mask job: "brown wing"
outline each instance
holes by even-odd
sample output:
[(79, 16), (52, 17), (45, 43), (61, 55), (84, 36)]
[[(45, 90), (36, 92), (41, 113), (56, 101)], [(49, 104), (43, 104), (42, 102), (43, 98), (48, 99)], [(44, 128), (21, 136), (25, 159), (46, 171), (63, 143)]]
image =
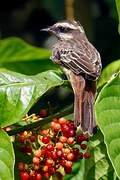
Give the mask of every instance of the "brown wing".
[(87, 39), (83, 40), (83, 38), (81, 41), (75, 40), (73, 40), (69, 42), (68, 41), (64, 42), (62, 40), (61, 45), (59, 42), (59, 47), (60, 61), (63, 66), (69, 69), (70, 69), (76, 74), (84, 73), (86, 77), (93, 77), (91, 78), (96, 79), (99, 77), (101, 69), (101, 61), (100, 56), (96, 49), (91, 45)]

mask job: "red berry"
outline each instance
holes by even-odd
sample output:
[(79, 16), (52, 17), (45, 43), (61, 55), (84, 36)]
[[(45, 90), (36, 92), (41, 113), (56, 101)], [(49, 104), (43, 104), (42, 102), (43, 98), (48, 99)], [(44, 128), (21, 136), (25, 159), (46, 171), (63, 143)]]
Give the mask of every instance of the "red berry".
[(36, 176), (35, 170), (31, 170), (29, 176), (30, 174), (30, 180), (35, 180), (35, 174)]
[(21, 180), (28, 180), (29, 178), (29, 174), (26, 172), (21, 172), (20, 174)]
[(51, 128), (54, 129), (54, 125), (57, 123), (53, 121), (51, 123)]
[(54, 146), (52, 144), (48, 144), (47, 147), (47, 148), (49, 151), (53, 151), (54, 150)]
[(46, 165), (50, 166), (55, 162), (51, 159), (47, 159), (46, 161)]
[(60, 124), (59, 123), (55, 123), (53, 128), (55, 132), (58, 132), (61, 128)]
[(65, 164), (65, 166), (69, 168), (70, 167), (72, 167), (72, 162), (70, 161), (66, 161)]
[(63, 134), (68, 136), (69, 131), (69, 127), (65, 124), (66, 125), (62, 126), (62, 129), (61, 129), (63, 133)]
[(84, 157), (85, 159), (89, 159), (91, 156), (89, 152), (85, 152), (87, 153), (84, 153)]
[(46, 172), (45, 171), (44, 176), (46, 179), (49, 179), (50, 175), (50, 173)]
[(48, 171), (50, 174), (51, 175), (55, 174), (56, 171), (54, 167), (49, 167)]
[(33, 163), (37, 165), (39, 165), (40, 161), (41, 160), (37, 157), (33, 157)]
[(63, 136), (60, 136), (60, 137), (59, 141), (63, 143), (65, 143), (67, 141), (67, 137)]
[(62, 157), (63, 153), (63, 151), (62, 150), (58, 150), (57, 152), (56, 150), (57, 157), (60, 158)]
[(36, 175), (36, 179), (34, 180), (42, 180), (42, 178), (41, 174), (37, 173)]
[(23, 137), (19, 137), (18, 140), (18, 142), (23, 143), (25, 142), (25, 138)]
[(67, 158), (69, 161), (73, 161), (74, 159), (74, 154), (73, 153), (69, 153), (67, 156)]
[(60, 150), (63, 148), (63, 144), (61, 142), (57, 142), (59, 143), (56, 143), (56, 148)]
[(79, 149), (78, 148), (74, 148), (73, 151), (74, 155), (77, 156), (78, 156), (79, 152)]
[(78, 144), (82, 143), (83, 141), (87, 141), (88, 139), (89, 138), (85, 135), (83, 134), (79, 134), (81, 135), (78, 135), (76, 140)]
[(42, 135), (48, 135), (49, 133), (49, 129), (45, 130), (41, 130), (40, 133)]
[(45, 144), (48, 144), (50, 141), (50, 137), (48, 136), (46, 136), (42, 138), (42, 142)]
[(79, 145), (82, 147), (80, 148), (84, 150), (88, 147), (86, 146), (88, 145), (84, 144)]
[(35, 136), (31, 136), (30, 138), (30, 142), (35, 142), (36, 137)]
[(58, 121), (61, 125), (66, 124), (66, 119), (62, 117), (61, 119), (60, 117)]
[(45, 117), (49, 114), (48, 113), (46, 109), (41, 109), (39, 113), (40, 117), (44, 118)]
[(35, 151), (34, 154), (36, 157), (40, 158), (41, 156), (41, 150), (39, 149)]
[(69, 122), (69, 124), (68, 125), (71, 130), (76, 130), (75, 126), (73, 122)]
[(73, 130), (69, 130), (68, 135), (68, 137), (74, 137), (75, 135), (75, 131), (72, 129)]
[(71, 173), (72, 169), (71, 167), (65, 167), (64, 169), (66, 174), (67, 174)]
[(73, 137), (69, 137), (67, 140), (67, 143), (70, 144), (74, 144), (74, 138)]
[(57, 160), (57, 155), (56, 151), (53, 151), (51, 155), (51, 157), (53, 160)]
[(67, 154), (63, 153), (62, 158), (63, 159), (67, 159)]
[(63, 150), (65, 154), (69, 154), (70, 153), (70, 149), (68, 148), (66, 148)]
[(45, 155), (46, 156), (44, 157), (51, 158), (52, 152), (48, 150), (47, 150)]
[(83, 153), (80, 152), (79, 155), (79, 159), (83, 159)]
[(41, 155), (44, 155), (42, 156), (46, 155), (46, 154), (48, 150), (44, 145), (41, 150)]
[(66, 162), (63, 158), (62, 160), (60, 160), (59, 164), (60, 162), (60, 166), (61, 164), (64, 168)]

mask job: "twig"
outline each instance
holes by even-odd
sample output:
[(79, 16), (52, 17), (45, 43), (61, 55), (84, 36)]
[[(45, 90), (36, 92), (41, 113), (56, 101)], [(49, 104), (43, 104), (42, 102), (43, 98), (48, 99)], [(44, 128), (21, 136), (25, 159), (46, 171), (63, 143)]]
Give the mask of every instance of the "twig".
[(65, 2), (66, 6), (65, 4), (66, 10), (66, 19), (73, 20), (74, 18), (74, 0), (66, 0)]
[(16, 128), (7, 132), (9, 136), (16, 135), (18, 133), (22, 132), (26, 130), (31, 130), (40, 126), (42, 129), (42, 126), (46, 124), (51, 122), (53, 118), (57, 118), (65, 116), (73, 112), (73, 105), (70, 105), (70, 106), (64, 109), (64, 110), (57, 113), (53, 115), (47, 117), (41, 120), (39, 120), (37, 121), (26, 125), (18, 128)]

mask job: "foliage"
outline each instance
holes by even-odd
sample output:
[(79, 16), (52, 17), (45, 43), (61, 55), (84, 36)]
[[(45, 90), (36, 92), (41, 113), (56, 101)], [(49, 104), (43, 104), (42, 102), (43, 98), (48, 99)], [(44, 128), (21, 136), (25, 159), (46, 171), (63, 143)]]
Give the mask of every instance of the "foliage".
[(7, 133), (2, 130), (0, 130), (0, 179), (5, 180), (9, 179), (8, 178), (8, 176), (10, 180), (13, 180), (14, 178), (14, 154), (12, 144), (10, 140), (10, 138), (7, 134)]
[(57, 65), (52, 66), (54, 65), (53, 64), (49, 59), (50, 55), (50, 51), (41, 48), (33, 47), (33, 46), (28, 44), (22, 40), (18, 38), (13, 38), (7, 38), (3, 40), (0, 40), (0, 67), (3, 67), (13, 71), (19, 72), (25, 74), (31, 75), (39, 73), (46, 70), (53, 69), (58, 69)]
[[(49, 60), (50, 52), (47, 50), (36, 47), (29, 45), (22, 40), (17, 38), (9, 38), (7, 39), (0, 40), (0, 128), (0, 179), (5, 180), (9, 179), (14, 180), (14, 164), (16, 159), (16, 163), (20, 157), (24, 158), (23, 157), (17, 150), (16, 146), (14, 146), (14, 150), (17, 155), (15, 160), (11, 139), (4, 130), (3, 128), (11, 125), (17, 128), (19, 125), (14, 123), (19, 123), (20, 129), (23, 130), (25, 126), (25, 128), (29, 127), (29, 124), (20, 124), (22, 117), (26, 115), (28, 112), (39, 99), (47, 94), (52, 89), (56, 87), (65, 85), (66, 87), (70, 87), (69, 85), (63, 77), (64, 77), (63, 73), (59, 67), (55, 65)], [(88, 160), (82, 160), (74, 163), (72, 174), (63, 176), (65, 180), (69, 179), (74, 180), (81, 179), (85, 180), (89, 179), (102, 180), (100, 179), (109, 180), (115, 180), (120, 179), (120, 117), (120, 60), (117, 60), (107, 66), (103, 71), (98, 83), (99, 92), (95, 104), (95, 108), (98, 126), (100, 129), (98, 133), (90, 139), (89, 146), (92, 146), (91, 151), (92, 157)], [(120, 19), (120, 4), (119, 0), (116, 0), (117, 7), (119, 19)], [(48, 120), (46, 117), (46, 124), (54, 115), (52, 116), (48, 116)], [(11, 134), (15, 134), (20, 131), (16, 129), (15, 131), (13, 130)], [(67, 111), (66, 115), (70, 115), (71, 111)], [(43, 120), (40, 122), (42, 126)], [(119, 27), (119, 33), (120, 31), (120, 25)], [(28, 159), (28, 156), (24, 157)], [(60, 112), (58, 115), (60, 116)], [(35, 127), (34, 125), (31, 127)]]
[(101, 130), (103, 133), (105, 139), (105, 143), (107, 147), (108, 153), (109, 156), (117, 174), (120, 178), (120, 142), (119, 144), (120, 136), (120, 119), (119, 121), (120, 113), (120, 109), (119, 111), (120, 105), (120, 74), (118, 73), (112, 77), (112, 78), (103, 88), (99, 94), (99, 95), (96, 102), (96, 107), (97, 121)]
[(57, 86), (62, 85), (64, 81), (61, 79), (60, 75), (58, 76), (56, 72), (52, 71), (48, 70), (50, 71), (43, 72), (34, 76), (29, 76), (6, 70), (1, 69), (0, 74), (0, 80), (1, 78), (0, 85), (0, 111), (1, 117), (0, 125), (1, 127), (5, 127), (21, 120), (21, 119), (28, 111), (35, 102), (48, 90), (53, 87)]
[(98, 86), (97, 84), (98, 88), (100, 88), (108, 82), (112, 75), (120, 71), (120, 60), (116, 60), (118, 61), (115, 61), (111, 63), (106, 67), (104, 68), (98, 82)]
[[(115, 0), (116, 2), (117, 9), (119, 21), (120, 22), (120, 1), (119, 0)], [(119, 28), (118, 29), (120, 34), (120, 23), (119, 24)]]

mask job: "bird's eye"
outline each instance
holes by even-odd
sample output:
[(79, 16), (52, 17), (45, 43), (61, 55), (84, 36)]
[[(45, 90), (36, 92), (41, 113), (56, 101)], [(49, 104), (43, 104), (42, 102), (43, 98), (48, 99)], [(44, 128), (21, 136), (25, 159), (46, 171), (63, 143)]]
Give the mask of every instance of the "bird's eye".
[(59, 27), (59, 30), (62, 34), (65, 30), (65, 28), (63, 27)]

